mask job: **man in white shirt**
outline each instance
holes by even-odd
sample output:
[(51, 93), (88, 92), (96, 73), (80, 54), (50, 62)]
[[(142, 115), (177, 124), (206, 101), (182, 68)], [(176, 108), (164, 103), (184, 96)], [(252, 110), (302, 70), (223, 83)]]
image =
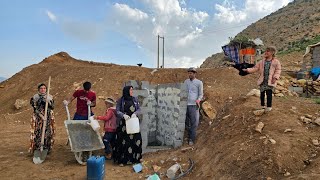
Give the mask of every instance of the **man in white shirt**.
[(186, 126), (188, 130), (189, 145), (193, 145), (195, 141), (196, 137), (196, 132), (199, 122), (199, 113), (200, 101), (202, 100), (203, 96), (203, 83), (195, 77), (197, 72), (195, 68), (192, 67), (188, 69), (188, 72), (189, 78), (185, 80), (186, 88), (187, 86), (188, 96), (188, 100), (186, 118)]

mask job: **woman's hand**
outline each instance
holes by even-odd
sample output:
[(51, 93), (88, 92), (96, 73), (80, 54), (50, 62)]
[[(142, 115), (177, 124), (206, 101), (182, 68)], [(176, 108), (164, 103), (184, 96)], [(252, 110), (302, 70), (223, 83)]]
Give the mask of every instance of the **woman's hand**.
[(276, 83), (277, 79), (276, 78), (272, 78), (271, 83), (274, 84)]
[(131, 118), (130, 117), (130, 116), (125, 114), (124, 113), (123, 117), (126, 121)]

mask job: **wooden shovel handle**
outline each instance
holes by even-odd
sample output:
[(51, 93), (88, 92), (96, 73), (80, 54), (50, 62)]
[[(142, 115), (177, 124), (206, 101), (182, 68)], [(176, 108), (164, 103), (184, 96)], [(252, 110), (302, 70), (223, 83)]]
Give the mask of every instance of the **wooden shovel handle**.
[(47, 117), (48, 103), (47, 98), (49, 97), (50, 85), (51, 80), (51, 76), (49, 76), (48, 87), (46, 95), (46, 101), (45, 108), (44, 117), (42, 130), (41, 139), (41, 149), (40, 147), (41, 152), (43, 151), (44, 141), (44, 137), (46, 129), (47, 119), (48, 115)]

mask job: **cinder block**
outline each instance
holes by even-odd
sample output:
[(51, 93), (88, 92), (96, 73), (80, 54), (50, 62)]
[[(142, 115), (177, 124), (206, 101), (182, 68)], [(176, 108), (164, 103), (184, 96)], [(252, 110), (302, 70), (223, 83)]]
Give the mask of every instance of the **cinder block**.
[(125, 82), (125, 86), (132, 86), (134, 90), (135, 89), (140, 89), (140, 88), (137, 81), (135, 80), (130, 80), (127, 82)]
[(174, 140), (173, 142), (173, 146), (174, 148), (178, 148), (178, 147), (182, 146), (183, 142), (182, 140)]

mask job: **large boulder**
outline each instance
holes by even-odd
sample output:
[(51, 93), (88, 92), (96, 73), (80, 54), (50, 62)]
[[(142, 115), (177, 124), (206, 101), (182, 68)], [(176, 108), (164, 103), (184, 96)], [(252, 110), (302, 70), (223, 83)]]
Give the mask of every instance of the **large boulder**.
[(217, 114), (217, 112), (212, 106), (209, 102), (205, 101), (201, 104), (201, 107), (206, 116), (207, 116), (212, 120), (216, 118)]

